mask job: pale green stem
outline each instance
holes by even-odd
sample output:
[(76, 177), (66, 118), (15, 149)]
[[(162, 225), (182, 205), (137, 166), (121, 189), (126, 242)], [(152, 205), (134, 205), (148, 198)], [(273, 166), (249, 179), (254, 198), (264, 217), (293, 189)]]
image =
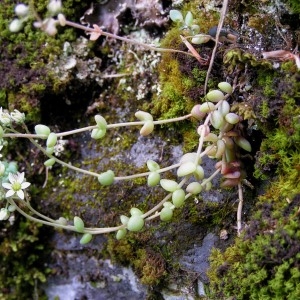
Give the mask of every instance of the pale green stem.
[[(97, 129), (99, 127), (96, 125), (91, 125), (93, 126), (89, 126), (78, 129), (68, 131), (59, 133), (56, 133), (57, 137), (61, 137), (75, 134), (93, 130), (93, 129)], [(22, 138), (38, 138), (45, 139), (46, 135), (41, 135), (26, 133), (27, 134), (15, 133), (6, 133), (2, 136), (4, 137), (17, 138), (15, 137)], [(109, 129), (121, 127), (134, 126), (140, 126), (144, 125), (145, 121), (137, 121), (135, 122), (127, 122), (111, 124), (107, 125), (108, 130)], [(193, 115), (189, 114), (184, 116), (165, 120), (161, 120), (153, 121), (154, 125), (160, 125), (175, 122), (186, 120), (192, 116)]]
[[(72, 225), (66, 225), (60, 224), (54, 221), (54, 222), (42, 220), (34, 217), (30, 215), (25, 212), (18, 206), (14, 200), (10, 198), (11, 199), (7, 199), (8, 202), (15, 207), (18, 212), (25, 217), (30, 220), (44, 225), (52, 226), (52, 227), (64, 229), (76, 232), (78, 233), (77, 229)], [(125, 225), (119, 225), (121, 226), (102, 228), (84, 228), (84, 232), (81, 233), (99, 234), (113, 232), (118, 230), (125, 227), (123, 226)], [(44, 216), (43, 216), (43, 218), (48, 218)]]
[(220, 168), (218, 169), (209, 177), (204, 180), (203, 181), (201, 184), (203, 187), (209, 182), (216, 176), (217, 176), (218, 173), (220, 173)]
[(242, 185), (240, 182), (238, 185), (238, 192), (239, 202), (237, 212), (237, 229), (238, 235), (239, 237), (241, 232), (242, 226), (242, 214), (243, 200), (243, 196)]

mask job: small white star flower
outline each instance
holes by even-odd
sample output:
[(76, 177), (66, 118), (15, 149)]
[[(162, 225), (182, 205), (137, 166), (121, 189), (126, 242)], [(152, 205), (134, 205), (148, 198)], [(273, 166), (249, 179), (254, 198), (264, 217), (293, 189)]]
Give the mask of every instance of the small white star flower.
[(24, 177), (24, 172), (20, 173), (18, 172), (17, 174), (9, 173), (8, 180), (9, 178), (10, 183), (2, 183), (2, 186), (7, 189), (8, 189), (5, 196), (7, 197), (11, 197), (12, 196), (16, 193), (18, 197), (22, 200), (24, 199), (24, 193), (23, 189), (25, 189), (30, 186), (30, 183), (28, 182), (24, 182), (25, 178)]

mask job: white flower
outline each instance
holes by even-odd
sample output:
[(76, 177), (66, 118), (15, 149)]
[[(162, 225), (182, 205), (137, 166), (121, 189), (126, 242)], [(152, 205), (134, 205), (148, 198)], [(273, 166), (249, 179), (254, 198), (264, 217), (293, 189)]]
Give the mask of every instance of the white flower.
[(62, 2), (59, 0), (51, 0), (48, 5), (47, 7), (49, 12), (53, 15), (56, 15), (61, 11), (62, 7)]
[(24, 123), (25, 119), (25, 114), (18, 111), (19, 110), (14, 109), (14, 111), (10, 113), (10, 116), (12, 120), (18, 124), (20, 124)]
[(0, 109), (0, 123), (4, 126), (6, 127), (11, 125), (11, 119), (9, 113), (7, 111), (3, 111), (2, 106)]
[(15, 194), (16, 193), (19, 198), (23, 200), (24, 198), (24, 194), (23, 189), (26, 189), (31, 184), (28, 182), (24, 182), (25, 178), (24, 177), (24, 172), (20, 173), (18, 172), (17, 174), (9, 173), (8, 178), (10, 182), (11, 183), (2, 183), (2, 186), (7, 189), (8, 189), (5, 196), (8, 197), (9, 197)]
[(9, 211), (5, 208), (1, 208), (0, 213), (0, 221), (5, 220), (7, 220), (8, 219), (10, 215)]

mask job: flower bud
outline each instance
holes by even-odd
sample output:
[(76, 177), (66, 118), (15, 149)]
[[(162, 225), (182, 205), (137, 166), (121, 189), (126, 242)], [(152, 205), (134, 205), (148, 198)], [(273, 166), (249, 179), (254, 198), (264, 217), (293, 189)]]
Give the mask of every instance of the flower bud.
[(5, 220), (7, 220), (8, 219), (10, 215), (9, 211), (5, 208), (1, 208), (0, 213), (0, 221)]
[(161, 179), (160, 182), (161, 187), (167, 191), (169, 192), (173, 192), (177, 190), (179, 187), (178, 188), (178, 183), (172, 180), (166, 179)]
[(8, 210), (10, 213), (15, 211), (16, 209), (16, 205), (12, 205), (12, 204), (8, 206)]
[(207, 99), (212, 102), (218, 102), (224, 99), (224, 94), (219, 90), (213, 90), (209, 92), (208, 92), (206, 96)]
[(132, 215), (129, 219), (127, 225), (127, 229), (130, 231), (137, 232), (141, 230), (143, 228), (144, 224), (144, 219), (139, 215)]
[(173, 191), (172, 197), (172, 201), (173, 205), (177, 208), (183, 206), (185, 199), (185, 193), (183, 189), (179, 189), (174, 192)]
[(194, 182), (190, 183), (186, 188), (186, 191), (189, 193), (194, 195), (198, 194), (202, 191), (202, 187), (200, 183), (196, 182)]
[(50, 128), (48, 126), (40, 124), (39, 124), (35, 126), (35, 131), (37, 135), (43, 135), (42, 139), (47, 139), (50, 133)]
[(101, 184), (105, 186), (111, 185), (114, 181), (114, 176), (115, 178), (114, 172), (111, 170), (109, 170), (103, 173), (98, 176), (98, 180), (100, 183)]
[(10, 113), (10, 116), (13, 121), (18, 124), (20, 124), (24, 123), (25, 119), (25, 114), (18, 111), (19, 110), (14, 109), (14, 111)]
[(140, 131), (140, 133), (142, 136), (146, 136), (150, 134), (151, 134), (154, 129), (154, 125), (153, 121), (149, 120), (147, 121), (146, 121)]
[(167, 207), (163, 207), (160, 213), (160, 219), (163, 221), (170, 221), (172, 218), (173, 214), (173, 210), (171, 208)]
[(53, 132), (51, 132), (48, 137), (46, 143), (47, 147), (51, 147), (50, 148), (55, 146), (57, 142), (57, 135)]
[(80, 240), (80, 244), (83, 245), (89, 243), (92, 239), (92, 234), (88, 233), (85, 233)]
[(48, 5), (47, 7), (49, 12), (50, 12), (52, 16), (53, 14), (53, 16), (58, 14), (61, 10), (62, 8), (62, 4), (60, 0), (51, 0)]
[(225, 82), (220, 82), (218, 85), (218, 86), (220, 89), (221, 90), (226, 93), (229, 94), (231, 94), (233, 90), (232, 86), (229, 83)]
[(84, 223), (83, 221), (80, 217), (76, 216), (74, 218), (74, 226), (77, 232), (83, 232), (84, 230)]
[(196, 164), (193, 162), (187, 161), (189, 162), (186, 162), (180, 165), (180, 166), (177, 170), (177, 175), (178, 177), (182, 177), (192, 174), (196, 169)]
[(157, 185), (160, 181), (161, 176), (160, 175), (158, 172), (150, 172), (150, 174), (149, 174), (147, 179), (147, 183), (149, 187), (153, 187)]

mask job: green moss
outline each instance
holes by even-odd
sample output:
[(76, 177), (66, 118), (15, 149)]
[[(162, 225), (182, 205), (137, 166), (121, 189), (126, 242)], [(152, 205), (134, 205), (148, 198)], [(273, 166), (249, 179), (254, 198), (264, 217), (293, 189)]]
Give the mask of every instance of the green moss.
[[(249, 226), (242, 238), (237, 238), (235, 244), (227, 249), (224, 253), (216, 249), (212, 252), (211, 259), (211, 267), (208, 273), (210, 280), (210, 293), (211, 299), (221, 299), (234, 296), (238, 299), (298, 299), (300, 296), (299, 278), (300, 274), (298, 268), (300, 259), (299, 250), (299, 222), (297, 222), (297, 217), (300, 199), (299, 194), (289, 206), (282, 201), (279, 213), (272, 204), (267, 205), (263, 204), (259, 205), (259, 212)], [(261, 199), (264, 204), (266, 199)]]
[(269, 116), (270, 108), (269, 110), (268, 102), (267, 100), (263, 100), (260, 108), (260, 114), (263, 118), (267, 119)]
[(270, 72), (264, 71), (263, 72), (259, 72), (258, 81), (258, 83), (263, 89), (264, 96), (269, 97), (273, 97), (276, 95), (276, 91), (274, 81), (274, 77), (276, 77), (276, 75), (274, 72)]
[[(0, 298), (8, 300), (21, 299), (32, 299), (34, 296), (34, 288), (40, 284), (45, 282), (47, 274), (49, 274), (50, 270), (46, 268), (43, 262), (46, 255), (48, 255), (44, 241), (39, 240), (42, 235), (46, 236), (41, 230), (40, 225), (31, 222), (27, 220), (17, 220), (13, 226), (6, 229), (7, 233), (1, 242), (0, 249), (0, 264), (1, 268), (0, 281)], [(40, 295), (41, 299), (45, 299)], [(48, 231), (47, 236), (50, 236)]]
[(288, 4), (288, 6), (290, 9), (292, 13), (296, 14), (300, 14), (300, 4), (298, 0), (284, 0), (284, 2)]
[[(300, 132), (299, 117), (300, 109), (296, 104), (296, 100), (298, 96), (297, 87), (291, 86), (291, 90), (283, 94), (282, 97), (285, 101), (277, 117), (278, 128), (272, 128), (266, 132), (266, 138), (262, 141), (254, 175), (257, 177), (263, 176), (263, 170), (268, 171), (268, 170), (273, 172), (275, 168), (277, 174), (284, 176), (288, 176), (292, 179), (295, 174), (297, 178), (297, 167), (300, 158), (299, 154), (300, 146)], [(292, 95), (288, 95), (288, 93), (292, 93)], [(268, 105), (272, 105), (270, 101)]]
[[(118, 241), (114, 238), (109, 238), (108, 243), (106, 250), (109, 254), (109, 258), (115, 262), (120, 263), (124, 265), (131, 265), (134, 269), (137, 274), (140, 278), (141, 283), (152, 286), (160, 283), (164, 278), (166, 274), (165, 265), (165, 261), (162, 255), (158, 251), (154, 251), (149, 248), (145, 249), (141, 243), (143, 239), (143, 233), (138, 236), (130, 233), (126, 239)], [(145, 233), (145, 237), (144, 238), (149, 239), (149, 233)]]
[(272, 65), (269, 61), (257, 59), (254, 55), (239, 48), (232, 48), (234, 49), (230, 49), (224, 53), (223, 61), (229, 73), (232, 73), (236, 67), (237, 68), (242, 70), (244, 69), (246, 65), (253, 67), (257, 67), (262, 70), (265, 75), (266, 70), (272, 69)]

